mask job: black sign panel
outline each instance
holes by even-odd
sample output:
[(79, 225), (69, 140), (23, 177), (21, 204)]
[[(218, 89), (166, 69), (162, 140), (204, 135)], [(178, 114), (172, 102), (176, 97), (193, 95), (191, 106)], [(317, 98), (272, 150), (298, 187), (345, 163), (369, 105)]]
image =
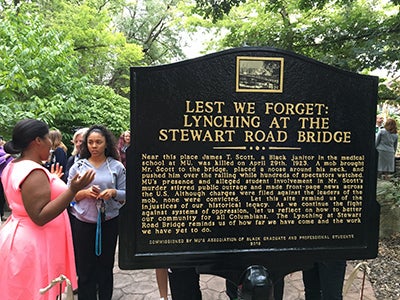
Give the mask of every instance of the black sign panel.
[(131, 113), (132, 143), (128, 156), (127, 204), (121, 211), (120, 253), (119, 258), (120, 267), (127, 269), (190, 266), (207, 266), (218, 269), (244, 268), (254, 264), (270, 267), (280, 260), (280, 267), (293, 261), (308, 261), (331, 258), (356, 259), (376, 257), (377, 252), (379, 208), (375, 200), (376, 176), (376, 164), (374, 136), (378, 78), (343, 71), (293, 53), (270, 48), (241, 48), (229, 50), (195, 59), (158, 67), (135, 67), (131, 69), (132, 91)]

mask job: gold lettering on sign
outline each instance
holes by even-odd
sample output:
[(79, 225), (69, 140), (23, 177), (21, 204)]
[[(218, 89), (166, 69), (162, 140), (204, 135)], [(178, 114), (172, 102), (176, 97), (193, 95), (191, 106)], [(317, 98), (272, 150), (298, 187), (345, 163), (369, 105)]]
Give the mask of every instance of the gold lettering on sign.
[[(363, 209), (365, 165), (365, 155), (351, 154), (342, 155), (324, 154), (279, 153), (278, 149), (301, 150), (303, 145), (328, 147), (341, 144), (346, 148), (352, 141), (352, 128), (337, 128), (338, 124), (331, 128), (331, 120), (336, 119), (328, 104), (316, 102), (311, 99), (264, 99), (260, 101), (239, 101), (235, 99), (184, 99), (179, 110), (183, 113), (173, 122), (174, 126), (157, 129), (158, 141), (165, 144), (188, 143), (195, 145), (213, 144), (212, 149), (247, 150), (257, 149), (249, 153), (167, 153), (161, 154), (145, 153), (141, 154), (141, 214), (142, 234), (148, 236), (151, 244), (194, 244), (213, 243), (226, 244), (233, 243), (239, 247), (257, 247), (287, 241), (299, 241), (306, 243), (321, 240), (345, 240), (356, 239), (350, 234), (297, 234), (295, 229), (302, 228), (304, 233), (309, 229), (348, 226), (360, 224), (364, 213)], [(248, 232), (259, 231), (267, 225), (273, 232), (279, 232), (280, 227), (287, 229), (288, 236), (261, 234), (251, 236)]]
[[(364, 175), (365, 155), (342, 155), (234, 154), (166, 154), (160, 155), (143, 153), (142, 157), (141, 176), (142, 196), (141, 209), (141, 234), (163, 238), (159, 240), (152, 238), (151, 244), (242, 243), (247, 246), (259, 246), (266, 242), (297, 240), (308, 241), (336, 239), (351, 240), (355, 236), (339, 234), (323, 235), (258, 236), (220, 237), (217, 233), (219, 229), (255, 228), (265, 226), (273, 227), (280, 226), (298, 226), (354, 224), (360, 224), (363, 215)], [(321, 110), (321, 107), (295, 107), (278, 108), (274, 109), (284, 109), (288, 112), (304, 109), (304, 114), (314, 109)], [(205, 104), (198, 104), (195, 110), (212, 109)], [(204, 238), (193, 238), (192, 235), (199, 233), (206, 234)]]
[(290, 139), (288, 130), (296, 127), (296, 134), (295, 139), (298, 144), (309, 143), (313, 144), (317, 143), (322, 144), (334, 143), (339, 144), (347, 144), (351, 142), (351, 130), (331, 131), (330, 126), (329, 106), (323, 103), (305, 102), (292, 99), (297, 103), (283, 102), (266, 102), (262, 105), (249, 101), (239, 102), (235, 101), (227, 102), (218, 100), (208, 101), (197, 99), (197, 100), (184, 100), (184, 110), (180, 122), (181, 126), (174, 128), (160, 128), (158, 134), (158, 141), (163, 142), (173, 142), (182, 143), (189, 142), (230, 144), (234, 142), (245, 143), (274, 143), (283, 144)]

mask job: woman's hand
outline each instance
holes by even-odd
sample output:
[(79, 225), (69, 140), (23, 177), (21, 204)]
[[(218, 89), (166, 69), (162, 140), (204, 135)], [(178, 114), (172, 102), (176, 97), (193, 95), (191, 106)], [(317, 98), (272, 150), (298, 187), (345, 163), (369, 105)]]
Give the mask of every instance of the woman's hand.
[(72, 179), (70, 183), (70, 188), (75, 194), (93, 181), (95, 176), (95, 171), (91, 169), (89, 170), (88, 170), (81, 176), (78, 174), (75, 175)]
[(61, 171), (63, 171), (63, 166), (62, 166), (58, 163), (54, 164), (51, 164), (50, 172), (53, 174), (54, 174), (59, 178), (60, 178), (65, 174)]
[(95, 185), (92, 185), (90, 188), (86, 189), (86, 194), (87, 194), (86, 198), (94, 199), (98, 199), (97, 198), (100, 192), (100, 190), (99, 186)]
[(106, 189), (99, 193), (98, 197), (97, 195), (97, 199), (111, 200), (109, 199), (114, 198), (116, 197), (116, 190), (114, 189)]

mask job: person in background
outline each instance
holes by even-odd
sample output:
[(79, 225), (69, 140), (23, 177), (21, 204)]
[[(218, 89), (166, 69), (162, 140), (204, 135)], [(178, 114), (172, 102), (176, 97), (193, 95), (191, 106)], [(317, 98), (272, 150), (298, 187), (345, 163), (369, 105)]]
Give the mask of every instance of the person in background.
[(382, 115), (377, 115), (376, 119), (376, 123), (375, 134), (379, 134), (378, 133), (381, 128), (383, 128), (383, 123), (384, 119)]
[(397, 150), (398, 139), (397, 126), (395, 119), (388, 118), (383, 129), (380, 129), (376, 137), (375, 145), (378, 152), (378, 176), (383, 178), (387, 178), (387, 176), (395, 171), (395, 154)]
[(120, 158), (120, 160), (126, 168), (126, 153), (127, 149), (130, 145), (130, 132), (129, 130), (122, 133), (118, 141), (118, 151)]
[(346, 260), (337, 261), (315, 262), (311, 268), (302, 271), (305, 291), (305, 300), (342, 300), (343, 298), (342, 294), (346, 268)]
[(49, 135), (51, 142), (52, 142), (51, 153), (47, 162), (45, 165), (50, 170), (52, 165), (56, 165), (58, 163), (60, 167), (62, 167), (61, 171), (65, 170), (67, 161), (67, 148), (62, 141), (62, 135), (60, 131), (58, 130), (50, 130)]
[(9, 162), (13, 160), (13, 157), (9, 154), (4, 151), (4, 147), (3, 147), (5, 142), (2, 136), (0, 136), (0, 219), (1, 217), (0, 222), (1, 224), (1, 221), (5, 221), (4, 213), (4, 209), (6, 202), (4, 191), (3, 187), (1, 183), (1, 179), (2, 173), (4, 169)]
[(156, 278), (160, 296), (160, 300), (167, 300), (168, 298), (168, 269), (165, 269), (159, 268), (155, 270), (156, 274)]
[(174, 268), (168, 270), (168, 274), (170, 285), (171, 295), (173, 300), (202, 300), (202, 294), (200, 286), (200, 276), (197, 272), (196, 268), (192, 267), (186, 267), (184, 268)]
[(93, 169), (72, 178), (69, 187), (56, 174), (52, 174), (42, 165), (42, 161), (47, 159), (51, 148), (48, 125), (38, 120), (26, 119), (18, 122), (13, 129), (12, 140), (5, 144), (4, 148), (7, 153), (21, 155), (8, 164), (4, 170), (1, 178), (11, 211), (11, 215), (3, 225), (0, 231), (0, 260), (1, 264), (0, 281), (1, 300), (54, 300), (59, 293), (59, 289), (52, 289), (44, 295), (40, 295), (39, 290), (47, 285), (54, 279), (63, 274), (71, 280), (72, 286), (76, 287), (76, 274), (70, 223), (66, 209), (78, 191), (89, 184), (95, 177)]
[(64, 174), (63, 179), (66, 183), (67, 182), (70, 169), (75, 162), (80, 159), (80, 147), (83, 141), (84, 136), (88, 128), (80, 128), (74, 133), (72, 141), (74, 147), (70, 157), (68, 157), (65, 169), (64, 170)]
[(97, 292), (101, 300), (111, 300), (113, 292), (113, 271), (118, 232), (118, 223), (119, 209), (125, 204), (125, 196), (126, 174), (125, 168), (119, 160), (115, 139), (111, 132), (102, 125), (94, 125), (87, 130), (81, 145), (80, 159), (69, 169), (68, 185), (77, 174), (82, 174), (87, 170), (95, 170), (96, 176), (92, 183), (76, 194), (74, 199), (75, 204), (70, 207), (71, 220), (78, 279), (78, 299), (97, 299)]

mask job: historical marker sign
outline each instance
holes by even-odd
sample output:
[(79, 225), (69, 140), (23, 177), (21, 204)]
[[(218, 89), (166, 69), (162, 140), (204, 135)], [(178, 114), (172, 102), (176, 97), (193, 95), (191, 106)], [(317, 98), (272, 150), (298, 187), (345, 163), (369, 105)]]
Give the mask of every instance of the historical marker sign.
[(374, 129), (377, 98), (377, 78), (346, 72), (293, 53), (270, 48), (240, 48), (229, 50), (195, 59), (158, 67), (136, 67), (131, 69), (132, 83), (132, 144), (128, 157), (127, 204), (121, 213), (120, 266), (126, 269), (209, 265), (210, 269), (241, 268), (255, 264), (272, 267), (278, 258), (281, 265), (295, 261), (309, 261), (325, 258), (370, 258), (377, 255), (379, 208), (375, 200), (376, 176), (376, 162), (374, 142)]

